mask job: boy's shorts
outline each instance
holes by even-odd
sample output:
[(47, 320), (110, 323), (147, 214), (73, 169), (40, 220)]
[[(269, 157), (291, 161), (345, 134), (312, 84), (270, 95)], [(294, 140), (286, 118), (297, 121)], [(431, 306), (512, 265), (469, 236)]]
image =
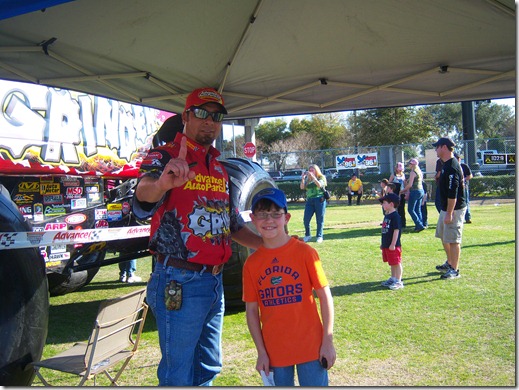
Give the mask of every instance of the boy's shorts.
[(401, 255), (402, 251), (401, 247), (395, 247), (395, 251), (392, 251), (388, 248), (382, 248), (382, 253), (383, 261), (388, 263), (391, 266), (400, 264), (402, 260), (402, 256)]
[(458, 210), (454, 210), (452, 223), (446, 224), (444, 222), (446, 212), (442, 210), (440, 213), (435, 233), (435, 237), (440, 238), (443, 243), (461, 243), (462, 239), (463, 225), (466, 208)]

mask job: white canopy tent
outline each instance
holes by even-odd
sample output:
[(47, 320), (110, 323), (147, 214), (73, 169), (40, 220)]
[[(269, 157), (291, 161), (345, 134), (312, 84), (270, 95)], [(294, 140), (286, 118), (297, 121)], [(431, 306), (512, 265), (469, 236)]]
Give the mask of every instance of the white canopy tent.
[(515, 5), (513, 0), (217, 0), (103, 0), (47, 1), (19, 0), (0, 3), (0, 78), (66, 88), (181, 113), (186, 94), (196, 87), (213, 86), (223, 93), (229, 113), (229, 119), (326, 112), (356, 109), (515, 97), (516, 41)]

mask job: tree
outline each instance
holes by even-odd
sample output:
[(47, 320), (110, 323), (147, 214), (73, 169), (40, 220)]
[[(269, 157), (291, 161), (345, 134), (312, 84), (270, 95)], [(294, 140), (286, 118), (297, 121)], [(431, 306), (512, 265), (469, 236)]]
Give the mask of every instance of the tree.
[(430, 126), (423, 121), (427, 118), (422, 115), (417, 115), (417, 110), (413, 107), (406, 108), (389, 108), (368, 110), (359, 112), (349, 118), (349, 124), (351, 129), (353, 129), (352, 135), (357, 145), (368, 146), (393, 145), (413, 143), (417, 143), (429, 138), (432, 130)]
[(485, 101), (477, 103), (475, 110), (476, 134), (477, 132), (479, 138), (497, 138), (509, 136), (515, 136), (516, 132), (515, 119), (515, 114), (510, 106), (496, 104)]
[(284, 140), (290, 136), (290, 132), (287, 127), (287, 123), (283, 119), (277, 118), (276, 119), (263, 123), (256, 128), (256, 132), (257, 148), (264, 153), (270, 153), (272, 145), (279, 141)]

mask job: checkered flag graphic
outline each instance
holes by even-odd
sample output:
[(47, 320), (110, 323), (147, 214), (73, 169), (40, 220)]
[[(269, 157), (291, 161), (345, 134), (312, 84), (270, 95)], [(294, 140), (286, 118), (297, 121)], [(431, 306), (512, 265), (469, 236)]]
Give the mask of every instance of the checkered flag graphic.
[(17, 235), (17, 233), (12, 233), (14, 234), (9, 233), (5, 233), (0, 235), (0, 246), (6, 247), (7, 248), (15, 244), (16, 241), (15, 238)]

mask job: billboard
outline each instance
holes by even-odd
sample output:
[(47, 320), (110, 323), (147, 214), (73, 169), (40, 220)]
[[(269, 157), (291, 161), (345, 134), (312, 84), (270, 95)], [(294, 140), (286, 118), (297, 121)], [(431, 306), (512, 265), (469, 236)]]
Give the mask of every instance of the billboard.
[(336, 167), (338, 170), (345, 169), (362, 169), (378, 167), (378, 157), (377, 153), (367, 153), (365, 154), (359, 154), (337, 155), (336, 158)]

